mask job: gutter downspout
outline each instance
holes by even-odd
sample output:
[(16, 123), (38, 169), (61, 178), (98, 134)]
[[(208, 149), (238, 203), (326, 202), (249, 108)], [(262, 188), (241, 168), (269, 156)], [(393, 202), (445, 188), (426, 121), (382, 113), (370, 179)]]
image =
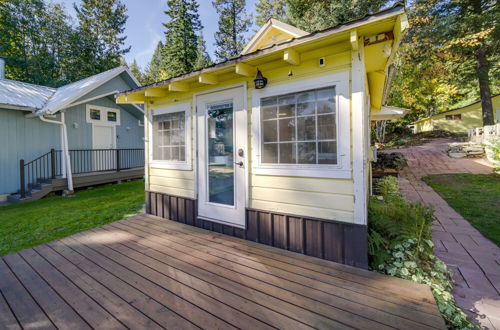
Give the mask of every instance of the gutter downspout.
[(68, 190), (72, 192), (73, 190), (73, 185), (71, 169), (71, 162), (69, 154), (68, 146), (67, 129), (65, 122), (64, 112), (61, 112), (61, 121), (49, 120), (43, 117), (43, 115), (39, 117), (41, 121), (54, 124), (61, 125), (61, 143), (62, 151), (64, 156), (65, 162), (62, 163), (65, 165), (65, 169), (64, 174), (66, 175), (68, 187)]

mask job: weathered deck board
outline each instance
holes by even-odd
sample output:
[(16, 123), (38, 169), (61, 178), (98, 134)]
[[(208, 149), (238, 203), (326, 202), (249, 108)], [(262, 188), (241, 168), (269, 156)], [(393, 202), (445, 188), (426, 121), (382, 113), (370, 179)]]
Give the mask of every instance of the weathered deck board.
[(191, 328), (254, 329), (270, 328), (295, 329), (315, 328), (342, 329), (352, 328), (363, 329), (445, 329), (444, 323), (427, 287), (401, 280), (219, 234), (152, 216), (143, 215), (130, 218), (4, 257), (0, 261), (0, 328), (14, 329), (25, 328), (57, 328), (61, 329), (94, 328), (119, 329)]

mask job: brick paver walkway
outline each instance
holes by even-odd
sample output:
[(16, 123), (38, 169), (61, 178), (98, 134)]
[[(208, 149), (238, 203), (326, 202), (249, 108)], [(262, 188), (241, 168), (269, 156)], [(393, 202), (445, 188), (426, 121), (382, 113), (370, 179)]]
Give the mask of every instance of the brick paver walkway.
[(422, 146), (418, 146), (396, 150), (404, 154), (408, 162), (408, 167), (402, 170), (400, 178), (400, 187), (406, 198), (413, 202), (420, 201), (434, 206), (436, 216), (438, 220), (433, 226), (433, 240), (436, 246), (435, 251), (436, 255), (447, 264), (454, 273), (455, 287), (453, 292), (459, 306), (482, 326), (487, 329), (500, 329), (500, 248), (480, 234), (475, 228), (453, 209), (431, 188), (422, 181), (421, 177), (431, 174), (458, 173), (492, 173), (492, 166), (484, 160), (476, 159), (454, 159), (447, 156), (444, 152), (447, 146), (448, 140), (436, 140)]

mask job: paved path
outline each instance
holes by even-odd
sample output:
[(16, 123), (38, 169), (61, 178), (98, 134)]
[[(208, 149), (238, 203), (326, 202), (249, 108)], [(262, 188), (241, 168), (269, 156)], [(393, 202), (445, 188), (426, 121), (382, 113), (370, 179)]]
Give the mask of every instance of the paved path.
[(492, 173), (492, 166), (484, 160), (476, 159), (454, 159), (447, 156), (444, 152), (450, 140), (436, 140), (422, 146), (418, 146), (397, 150), (405, 155), (409, 166), (402, 170), (400, 181), (401, 189), (406, 197), (413, 202), (420, 201), (434, 206), (436, 216), (438, 220), (433, 226), (433, 240), (436, 246), (435, 253), (442, 260), (454, 271), (454, 278), (455, 282), (454, 295), (459, 306), (482, 326), (487, 329), (500, 329), (500, 248), (480, 234), (475, 228), (453, 209), (431, 188), (422, 181), (421, 177), (431, 174), (460, 173)]

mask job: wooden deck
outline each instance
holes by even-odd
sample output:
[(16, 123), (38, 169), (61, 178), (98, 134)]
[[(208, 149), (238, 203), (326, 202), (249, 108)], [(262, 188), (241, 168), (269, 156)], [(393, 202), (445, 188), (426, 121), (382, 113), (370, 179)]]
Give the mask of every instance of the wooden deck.
[(259, 329), (264, 328), (299, 329), (307, 328), (340, 329), (352, 328), (361, 329), (444, 329), (445, 325), (428, 287), (410, 282), (315, 258), (219, 234), (152, 216), (141, 215), (123, 220), (66, 238), (0, 258), (0, 329), (40, 328), (77, 329), (98, 328), (102, 329), (221, 328)]

